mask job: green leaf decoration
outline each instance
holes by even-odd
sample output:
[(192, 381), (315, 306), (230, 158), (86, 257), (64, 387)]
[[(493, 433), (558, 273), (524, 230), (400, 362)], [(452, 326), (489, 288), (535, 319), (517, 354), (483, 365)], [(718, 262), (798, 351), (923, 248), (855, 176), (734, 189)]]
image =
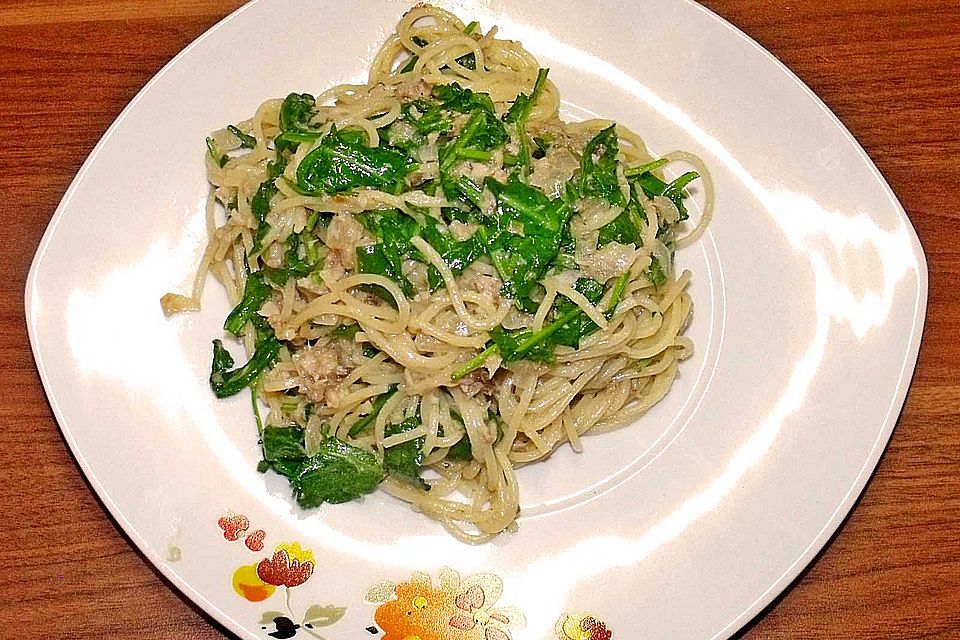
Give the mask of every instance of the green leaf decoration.
[(308, 624), (314, 627), (320, 627), (331, 626), (340, 620), (344, 615), (346, 611), (346, 607), (338, 607), (331, 605), (322, 606), (320, 605), (313, 605), (308, 608), (303, 617), (302, 624)]

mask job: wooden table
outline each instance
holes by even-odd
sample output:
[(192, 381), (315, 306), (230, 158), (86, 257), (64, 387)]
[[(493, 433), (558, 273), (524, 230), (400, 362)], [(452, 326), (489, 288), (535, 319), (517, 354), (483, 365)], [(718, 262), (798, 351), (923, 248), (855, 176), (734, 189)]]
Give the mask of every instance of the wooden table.
[[(708, 0), (705, 4), (750, 34), (794, 70), (840, 117), (872, 157), (906, 207), (927, 254), (931, 282), (926, 328), (917, 371), (894, 437), (860, 503), (830, 545), (793, 586), (743, 633), (742, 638), (960, 638), (960, 251), (960, 4), (955, 0)], [(218, 638), (226, 632), (166, 583), (111, 520), (75, 466), (49, 410), (29, 349), (23, 316), (23, 286), (31, 258), (56, 205), (85, 157), (122, 108), (162, 65), (207, 28), (242, 3), (238, 0), (0, 0), (0, 244), (7, 282), (0, 294), (0, 388), (5, 392), (0, 413), (0, 637)]]

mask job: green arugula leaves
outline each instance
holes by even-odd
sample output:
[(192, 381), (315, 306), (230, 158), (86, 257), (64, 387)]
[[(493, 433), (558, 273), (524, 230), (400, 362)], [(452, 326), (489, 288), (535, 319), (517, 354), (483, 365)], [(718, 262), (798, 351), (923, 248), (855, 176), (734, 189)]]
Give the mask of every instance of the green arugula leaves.
[[(554, 320), (538, 331), (527, 330), (511, 331), (500, 329), (496, 335), (490, 333), (505, 363), (523, 359), (552, 362), (555, 347), (561, 345), (578, 348), (581, 339), (594, 332), (599, 328), (577, 305), (564, 298), (556, 303), (553, 312)], [(574, 287), (596, 304), (602, 296), (602, 286), (590, 279), (580, 278)], [(606, 315), (611, 318), (626, 286), (628, 274), (624, 273), (614, 284)]]
[(268, 427), (262, 430), (261, 439), (264, 460), (271, 463), (281, 461), (300, 460), (306, 457), (304, 442), (304, 430), (296, 424), (288, 427)]
[(229, 159), (229, 155), (220, 153), (212, 137), (207, 137), (205, 141), (209, 155), (220, 168), (223, 168)]
[(468, 435), (464, 434), (462, 438), (448, 450), (446, 457), (448, 459), (464, 461), (469, 460), (473, 457), (472, 446)]
[[(420, 477), (425, 437), (419, 437), (385, 449), (382, 464), (372, 452), (356, 447), (335, 437), (325, 437), (314, 455), (308, 456), (305, 448), (303, 428), (295, 424), (287, 427), (266, 427), (261, 434), (263, 461), (259, 467), (261, 471), (272, 469), (289, 480), (295, 497), (302, 508), (314, 508), (325, 502), (335, 504), (355, 499), (374, 490), (387, 474), (392, 474), (428, 491), (429, 487)], [(421, 426), (417, 417), (410, 417), (400, 423), (387, 425), (385, 431), (386, 436), (402, 433)]]
[[(419, 235), (434, 248), (454, 275), (458, 275), (471, 264), (486, 253), (486, 249), (480, 239), (480, 235), (476, 234), (465, 240), (459, 241), (447, 230), (442, 229), (438, 221), (427, 215), (424, 226), (419, 231)], [(431, 291), (437, 290), (443, 283), (442, 277), (436, 268), (430, 265), (428, 269), (428, 281)]]
[(288, 149), (293, 150), (302, 142), (312, 142), (322, 135), (321, 131), (311, 126), (310, 122), (317, 114), (316, 100), (312, 95), (305, 93), (301, 94), (291, 93), (285, 99), (280, 108), (279, 119), (281, 133), (274, 141), (278, 152)]
[(504, 144), (509, 138), (502, 124), (494, 112), (479, 108), (473, 111), (458, 136), (441, 146), (439, 152), (440, 168), (441, 174), (448, 173), (460, 160), (470, 160), (482, 162), (488, 162), (492, 156), (491, 151)]
[[(451, 376), (453, 380), (457, 380), (480, 367), (492, 355), (499, 354), (505, 363), (523, 360), (553, 362), (555, 347), (562, 345), (578, 348), (580, 340), (599, 328), (577, 305), (565, 300), (556, 302), (552, 311), (553, 320), (538, 331), (528, 329), (512, 331), (497, 327), (490, 332), (491, 341), (485, 350), (456, 370)], [(619, 277), (611, 288), (610, 302), (605, 313), (608, 319), (612, 318), (626, 288), (630, 272), (626, 272)], [(586, 279), (579, 279), (575, 287), (592, 301), (599, 301), (602, 295), (598, 296), (599, 283)]]
[(684, 196), (683, 190), (689, 183), (700, 177), (696, 171), (690, 171), (685, 173), (668, 183), (649, 172), (643, 173), (633, 179), (648, 197), (661, 195), (670, 199), (677, 208), (680, 214), (680, 221), (686, 220), (689, 216), (683, 202)]
[(621, 190), (617, 174), (619, 146), (616, 131), (616, 125), (614, 123), (601, 131), (587, 143), (582, 154), (578, 187), (580, 197), (596, 196), (616, 205), (621, 206), (625, 205), (625, 199)]
[(648, 277), (653, 285), (658, 289), (665, 284), (667, 280), (667, 276), (663, 267), (663, 266), (656, 257), (652, 257), (648, 272)]
[(287, 249), (285, 253), (285, 266), (281, 268), (265, 267), (262, 270), (268, 280), (278, 286), (283, 286), (289, 278), (299, 278), (312, 274), (320, 265), (320, 241), (306, 229), (298, 234), (292, 234), (286, 239)]
[(495, 109), (492, 100), (488, 94), (475, 92), (468, 88), (464, 88), (458, 83), (436, 85), (432, 91), (433, 97), (440, 101), (440, 108), (455, 111), (462, 113), (468, 113), (478, 110), (495, 114)]
[(529, 96), (522, 93), (518, 95), (514, 102), (504, 116), (504, 122), (514, 124), (521, 124), (525, 123), (529, 116), (532, 109), (536, 104), (541, 94), (546, 81), (549, 69), (540, 68), (532, 91)]
[[(360, 218), (366, 228), (378, 238), (378, 244), (357, 247), (358, 270), (362, 273), (371, 273), (385, 276), (398, 283), (405, 295), (414, 295), (413, 286), (402, 272), (403, 259), (413, 259), (424, 263), (428, 262), (411, 243), (412, 236), (419, 235), (438, 252), (452, 272), (457, 275), (485, 252), (478, 237), (474, 236), (464, 241), (458, 241), (446, 230), (441, 227), (441, 222), (425, 214), (423, 225), (399, 210), (391, 209), (360, 214)], [(438, 272), (431, 264), (428, 270), (428, 277), (431, 290), (435, 290), (444, 283)], [(372, 290), (389, 302), (393, 301), (392, 295), (374, 285)]]
[[(358, 246), (356, 250), (358, 268), (358, 272), (382, 275), (397, 283), (406, 296), (414, 295), (413, 286), (403, 274), (402, 266), (405, 259), (415, 254), (416, 250), (411, 243), (411, 238), (418, 233), (419, 226), (416, 220), (396, 209), (364, 213), (359, 218), (366, 228), (378, 238), (380, 242), (374, 245)], [(381, 287), (375, 286), (371, 289), (393, 305), (393, 297)]]
[(484, 185), (493, 192), (497, 202), (496, 215), (492, 232), (481, 228), (481, 234), (493, 264), (504, 283), (502, 292), (514, 300), (520, 309), (533, 313), (538, 306), (531, 296), (558, 253), (562, 234), (573, 209), (561, 198), (550, 200), (542, 191), (518, 181), (513, 181), (503, 184), (488, 177)]
[(282, 345), (271, 330), (268, 335), (258, 342), (254, 354), (244, 366), (236, 369), (230, 370), (234, 363), (232, 358), (224, 347), (220, 340), (213, 340), (213, 358), (211, 375), (209, 379), (211, 387), (218, 398), (224, 398), (234, 395), (257, 381), (260, 375), (270, 368), (275, 363)]
[(388, 391), (376, 397), (373, 401), (370, 413), (356, 421), (351, 427), (348, 434), (351, 437), (356, 437), (362, 433), (373, 424), (385, 404), (396, 392), (397, 386), (393, 384)]
[(313, 508), (325, 503), (337, 504), (353, 500), (373, 491), (384, 479), (384, 470), (376, 456), (370, 452), (351, 445), (335, 437), (328, 437), (322, 441), (316, 454), (303, 460), (290, 480), (294, 495), (302, 508)]
[(266, 300), (270, 297), (271, 289), (265, 282), (263, 271), (248, 275), (244, 290), (242, 300), (228, 315), (224, 324), (224, 329), (235, 336), (239, 336), (248, 321), (252, 320)]
[(412, 125), (421, 136), (434, 132), (445, 133), (452, 129), (452, 117), (435, 102), (420, 99), (406, 103), (400, 108), (405, 120)]
[(237, 127), (233, 125), (228, 125), (227, 128), (238, 140), (240, 142), (241, 148), (253, 149), (256, 145), (257, 141), (255, 137), (245, 133)]
[(342, 338), (353, 341), (356, 335), (362, 330), (358, 323), (353, 324), (342, 324), (337, 326), (330, 334), (331, 337)]
[[(546, 88), (549, 70), (540, 68), (533, 86), (500, 113), (489, 95), (455, 83), (434, 86), (429, 95), (401, 103), (398, 118), (380, 128), (380, 145), (371, 148), (365, 132), (355, 128), (339, 129), (318, 115), (324, 110), (310, 93), (290, 93), (279, 108), (279, 134), (273, 141), (258, 139), (233, 125), (227, 128), (238, 142), (225, 138), (233, 154), (238, 146), (276, 155), (252, 198), (246, 187), (225, 193), (228, 213), (254, 232), (242, 298), (225, 319), (224, 331), (239, 337), (255, 328), (254, 354), (239, 368), (220, 340), (214, 340), (209, 382), (216, 396), (223, 399), (251, 387), (256, 411), (258, 380), (300, 343), (280, 340), (259, 312), (277, 289), (296, 277), (297, 291), (306, 295), (324, 256), (323, 231), (313, 228), (328, 213), (313, 212), (304, 228), (297, 216), (297, 232), (274, 238), (267, 217), (281, 224), (271, 208), (281, 188), (309, 196), (327, 197), (373, 188), (397, 195), (415, 188), (438, 199), (439, 209), (413, 206), (409, 197), (400, 209), (373, 209), (355, 215), (375, 241), (356, 248), (357, 272), (385, 276), (411, 298), (423, 284), (423, 269), (409, 270), (411, 260), (425, 265), (426, 285), (432, 292), (445, 285), (432, 253), (412, 238), (423, 238), (456, 277), (480, 258), (487, 260), (502, 281), (500, 293), (528, 315), (536, 312), (543, 298), (543, 279), (549, 274), (579, 269), (571, 217), (583, 198), (598, 198), (621, 212), (597, 232), (598, 248), (613, 242), (640, 246), (648, 215), (641, 203), (658, 195), (671, 199), (685, 220), (684, 190), (699, 174), (690, 171), (669, 182), (660, 178), (664, 158), (633, 167), (622, 167), (615, 124), (594, 134), (582, 151), (579, 166), (560, 197), (552, 198), (530, 183), (536, 160), (572, 146), (576, 138), (529, 121)], [(395, 384), (369, 401), (370, 410), (352, 424), (337, 426), (345, 441), (330, 434), (329, 425), (321, 425), (319, 445), (297, 424), (264, 427), (257, 414), (263, 457), (259, 470), (272, 469), (288, 479), (301, 508), (348, 501), (371, 492), (389, 476), (426, 491), (431, 487), (422, 478), (425, 435), (383, 449), (383, 456), (349, 442), (367, 443), (378, 418), (399, 389)], [(584, 339), (600, 330), (596, 322), (568, 297), (558, 295), (539, 330), (494, 328), (483, 351), (452, 374), (453, 381), (463, 377), (497, 354), (505, 365), (521, 360), (554, 363), (558, 348), (579, 349)], [(625, 292), (630, 272), (602, 283), (581, 275), (573, 287), (610, 320)], [(292, 392), (281, 399), (281, 418), (317, 427), (314, 406)], [(362, 326), (353, 322), (314, 334), (307, 344), (345, 346), (342, 340), (354, 341)], [(383, 428), (386, 439), (416, 435), (423, 426), (418, 413)], [(656, 288), (666, 284), (672, 265), (653, 259), (646, 276)], [(468, 460), (473, 456), (470, 438), (465, 434), (446, 452), (449, 460)], [(230, 160), (208, 138), (208, 153), (220, 167)], [(473, 69), (477, 58), (469, 52), (455, 63)], [(396, 301), (383, 287), (367, 286), (393, 305)], [(253, 222), (246, 215), (244, 197), (248, 197)], [(403, 69), (412, 69), (418, 59), (413, 55)], [(286, 165), (299, 158), (295, 173)], [(430, 46), (426, 40), (414, 39), (419, 47)], [(379, 352), (363, 344), (369, 357)], [(671, 248), (669, 233), (662, 241)]]
[[(422, 436), (384, 449), (384, 468), (387, 472), (395, 475), (406, 481), (424, 488), (429, 488), (420, 477), (421, 466), (424, 458), (423, 451), (425, 437)], [(388, 437), (409, 431), (422, 425), (417, 417), (409, 417), (399, 423), (386, 425), (384, 435)]]
[(513, 126), (518, 143), (519, 151), (515, 163), (515, 169), (523, 178), (527, 177), (532, 169), (532, 153), (531, 144), (524, 127), (532, 109), (538, 101), (546, 82), (549, 70), (540, 68), (532, 91), (529, 96), (522, 93), (518, 95), (514, 102), (504, 116), (504, 122)]
[(642, 243), (642, 229), (647, 220), (645, 211), (636, 199), (631, 198), (626, 207), (615, 219), (600, 229), (598, 237), (598, 247), (602, 247), (611, 242), (617, 242), (623, 244), (633, 244), (639, 247)]
[(361, 187), (394, 190), (402, 189), (404, 177), (417, 166), (406, 154), (388, 147), (370, 147), (351, 136), (332, 128), (329, 134), (322, 139), (318, 147), (305, 156), (297, 168), (297, 185), (302, 192), (310, 195), (342, 193)]
[(251, 257), (259, 255), (263, 248), (262, 244), (270, 228), (266, 218), (270, 211), (272, 198), (279, 192), (275, 181), (286, 170), (287, 160), (282, 154), (278, 153), (278, 161), (267, 163), (267, 179), (262, 182), (250, 202), (251, 210), (258, 224), (254, 237), (253, 245), (250, 252)]

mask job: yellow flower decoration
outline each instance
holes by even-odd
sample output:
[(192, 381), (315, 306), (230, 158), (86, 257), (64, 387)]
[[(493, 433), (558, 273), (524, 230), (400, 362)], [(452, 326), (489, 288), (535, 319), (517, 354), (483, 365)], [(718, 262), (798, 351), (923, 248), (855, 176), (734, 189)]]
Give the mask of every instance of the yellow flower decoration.
[(268, 598), (276, 591), (276, 586), (266, 583), (258, 577), (257, 569), (258, 563), (239, 567), (233, 574), (232, 583), (234, 590), (242, 597), (253, 602), (258, 602)]
[(612, 632), (608, 630), (605, 624), (588, 614), (564, 614), (556, 625), (556, 632), (558, 640), (611, 640)]
[(590, 632), (582, 629), (580, 625), (581, 618), (577, 616), (569, 616), (568, 614), (562, 625), (562, 632), (565, 638), (569, 638), (571, 640), (589, 640), (590, 636)]
[(316, 563), (314, 554), (308, 549), (304, 549), (298, 542), (285, 542), (279, 544), (275, 547), (274, 552), (285, 551), (290, 561), (296, 560), (301, 565), (307, 562), (312, 563), (315, 567)]

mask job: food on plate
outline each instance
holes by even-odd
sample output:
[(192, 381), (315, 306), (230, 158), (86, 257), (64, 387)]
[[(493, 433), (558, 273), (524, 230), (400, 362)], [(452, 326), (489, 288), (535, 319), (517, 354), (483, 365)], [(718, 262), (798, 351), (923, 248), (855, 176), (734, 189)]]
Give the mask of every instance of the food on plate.
[[(611, 120), (565, 122), (559, 118), (560, 94), (547, 71), (521, 45), (430, 5), (419, 5), (405, 14), (372, 61), (367, 84), (337, 85), (317, 96), (299, 92), (263, 103), (251, 118), (214, 132), (207, 140), (209, 242), (190, 298), (170, 293), (161, 300), (167, 313), (197, 309), (207, 273), (221, 281), (234, 305), (223, 328), (247, 350), (243, 361), (219, 339), (213, 341), (211, 387), (221, 399), (250, 388), (263, 454), (262, 468), (286, 476), (301, 507), (349, 501), (381, 488), (443, 524), (463, 541), (482, 542), (515, 525), (521, 499), (515, 468), (545, 459), (564, 442), (579, 452), (582, 437), (629, 425), (665, 395), (694, 345), (683, 333), (691, 318), (690, 272), (676, 273), (673, 253), (697, 239), (709, 221), (714, 196), (706, 169), (697, 157), (679, 151), (653, 157), (639, 136)], [(696, 181), (705, 198), (695, 225), (690, 220), (687, 187)], [(671, 164), (695, 168), (670, 179), (662, 171)]]

